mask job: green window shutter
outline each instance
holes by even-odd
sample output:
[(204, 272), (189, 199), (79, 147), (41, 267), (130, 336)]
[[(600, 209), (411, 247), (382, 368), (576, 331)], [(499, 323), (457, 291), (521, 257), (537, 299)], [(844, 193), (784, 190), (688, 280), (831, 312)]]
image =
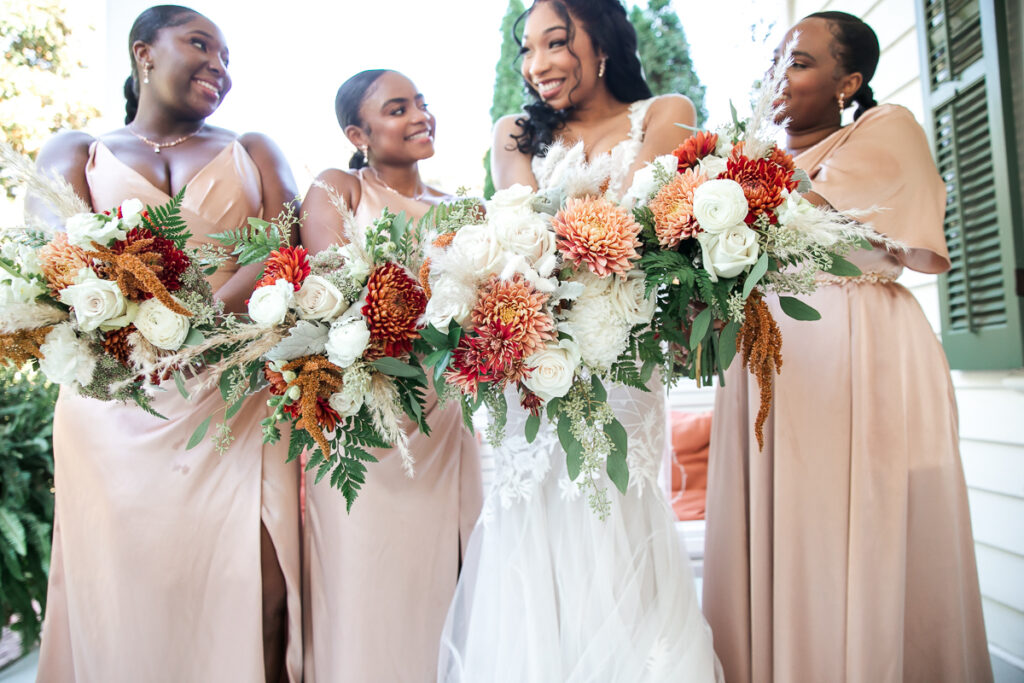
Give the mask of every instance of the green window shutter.
[(1004, 0), (917, 0), (923, 79), (933, 149), (938, 169), (947, 187), (947, 206), (944, 227), (952, 265), (950, 272), (939, 277), (943, 344), (952, 368), (968, 370), (1019, 368), (1024, 365), (1024, 293), (1021, 289), (1024, 244), (1019, 179), (1014, 140), (1012, 104)]

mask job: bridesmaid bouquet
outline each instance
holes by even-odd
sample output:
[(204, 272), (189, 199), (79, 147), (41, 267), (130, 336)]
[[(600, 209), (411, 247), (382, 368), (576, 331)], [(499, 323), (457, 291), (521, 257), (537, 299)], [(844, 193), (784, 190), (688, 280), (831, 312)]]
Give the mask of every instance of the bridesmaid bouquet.
[[(271, 444), (281, 439), (280, 422), (290, 422), (289, 461), (306, 449), (312, 450), (307, 469), (317, 468), (317, 482), (330, 473), (330, 484), (342, 491), (350, 509), (365, 479), (367, 462), (377, 462), (367, 448), (397, 447), (405, 470), (412, 477), (414, 466), (402, 417), (407, 416), (423, 433), (430, 433), (424, 418), (426, 378), (413, 352), (427, 298), (414, 273), (418, 249), (415, 227), (403, 216), (386, 212), (369, 227), (356, 226), (349, 212), (336, 202), (346, 217), (346, 242), (311, 257), (304, 248), (288, 246), (288, 230), (259, 219), (249, 219), (249, 227), (213, 236), (232, 249), (242, 265), (263, 262), (263, 273), (247, 303), (250, 322), (234, 325), (206, 342), (206, 353), (220, 356), (210, 367), (208, 381), (218, 381), (227, 405), (227, 420), (247, 396), (269, 384), (273, 414), (263, 421), (264, 441)], [(199, 426), (190, 443), (193, 447), (204, 437), (212, 416)]]
[(180, 214), (181, 193), (162, 206), (150, 207), (133, 198), (104, 213), (88, 212), (69, 186), (36, 174), (30, 163), (5, 148), (4, 159), (67, 216), (64, 231), (55, 233), (43, 227), (7, 229), (0, 236), (0, 361), (19, 367), (29, 364), (41, 370), (51, 382), (73, 387), (81, 395), (104, 400), (131, 400), (153, 413), (147, 391), (166, 377), (152, 369), (157, 360), (202, 340), (204, 333), (213, 330), (220, 311), (204, 275), (219, 264), (216, 254), (186, 247), (190, 234)]
[(606, 514), (610, 502), (593, 475), (603, 469), (621, 492), (628, 486), (627, 434), (607, 403), (605, 380), (643, 385), (653, 372), (653, 365), (640, 369), (636, 363), (637, 340), (654, 315), (655, 297), (646, 291), (644, 273), (634, 268), (641, 228), (629, 211), (596, 194), (602, 178), (578, 176), (568, 193), (538, 194), (521, 185), (498, 192), (487, 204), (486, 220), (461, 225), (432, 239), (421, 274), (428, 296), (422, 337), (431, 349), (422, 364), (433, 367), (435, 383), (443, 379), (460, 400), (467, 425), (474, 410), (484, 403), (490, 412), (489, 440), (496, 445), (503, 440), (507, 414), (506, 389), (531, 413), (526, 425), (526, 439), (535, 440), (543, 414), (553, 423), (566, 454), (569, 476), (590, 489), (590, 503), (599, 513)]
[(650, 334), (641, 341), (641, 354), (656, 358), (664, 350), (662, 364), (670, 381), (675, 372), (708, 384), (716, 374), (724, 384), (724, 372), (737, 352), (760, 384), (761, 404), (755, 427), (759, 444), (763, 446), (763, 424), (770, 408), (772, 376), (782, 369), (781, 334), (764, 299), (765, 292), (777, 293), (782, 311), (797, 320), (817, 320), (821, 314), (791, 294), (811, 294), (823, 276), (852, 277), (862, 273), (844, 257), (854, 248), (872, 248), (868, 238), (893, 249), (900, 246), (879, 236), (870, 228), (832, 210), (817, 207), (801, 195), (812, 188), (806, 173), (796, 168), (792, 157), (775, 144), (787, 59), (766, 80), (751, 118), (740, 122), (733, 108), (733, 121), (716, 132), (697, 132), (670, 155), (661, 156), (636, 173), (627, 200), (636, 202), (634, 214), (642, 227), (643, 254), (637, 265), (645, 273), (648, 292), (657, 292), (658, 302)]

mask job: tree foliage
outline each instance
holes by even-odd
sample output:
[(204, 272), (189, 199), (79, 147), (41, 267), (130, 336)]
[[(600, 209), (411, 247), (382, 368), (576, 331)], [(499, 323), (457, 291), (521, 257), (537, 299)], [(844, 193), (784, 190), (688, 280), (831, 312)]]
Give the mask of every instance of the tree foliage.
[(689, 55), (689, 46), (678, 14), (671, 6), (670, 0), (649, 0), (646, 10), (634, 5), (630, 13), (630, 19), (637, 31), (638, 47), (646, 79), (654, 94), (678, 93), (687, 96), (693, 103), (697, 112), (697, 127), (703, 126), (708, 114), (704, 105), (705, 87), (700, 82)]
[[(512, 34), (515, 21), (525, 10), (522, 0), (510, 0), (501, 27), (502, 43), (500, 56), (496, 66), (496, 73), (493, 97), (490, 112), (492, 123), (504, 116), (521, 112), (526, 101), (525, 91), (517, 62), (519, 47)], [(484, 156), (485, 173), (484, 196), (489, 199), (495, 191), (490, 172), (490, 150)]]
[[(75, 48), (71, 40), (72, 29), (60, 0), (45, 0), (29, 3), (13, 0), (0, 0), (0, 46), (5, 58), (0, 68), (0, 127), (7, 142), (17, 150), (34, 159), (42, 144), (55, 132), (62, 129), (79, 129), (99, 114), (97, 109), (71, 95), (74, 74), (84, 66), (75, 56)], [(9, 197), (13, 197), (14, 185), (0, 174), (0, 184)]]

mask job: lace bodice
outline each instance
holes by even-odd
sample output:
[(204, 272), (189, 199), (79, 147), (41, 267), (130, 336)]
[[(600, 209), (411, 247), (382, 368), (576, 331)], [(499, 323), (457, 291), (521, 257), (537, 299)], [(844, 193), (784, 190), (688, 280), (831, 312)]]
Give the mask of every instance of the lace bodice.
[[(635, 161), (643, 142), (644, 134), (644, 122), (649, 108), (654, 98), (634, 102), (629, 106), (630, 135), (615, 145), (609, 153), (612, 172), (608, 189), (617, 197), (621, 197), (626, 191), (625, 181), (630, 169)], [(544, 164), (544, 157), (534, 157), (531, 161), (531, 166), (539, 188), (549, 187), (551, 179), (551, 166)], [(575, 146), (582, 148), (582, 141)]]

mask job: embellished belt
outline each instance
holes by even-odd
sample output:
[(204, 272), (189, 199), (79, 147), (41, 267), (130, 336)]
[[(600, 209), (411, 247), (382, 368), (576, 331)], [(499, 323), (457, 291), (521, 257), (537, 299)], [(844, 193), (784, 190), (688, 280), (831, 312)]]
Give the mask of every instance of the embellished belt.
[(826, 273), (820, 273), (815, 276), (815, 280), (817, 284), (826, 286), (831, 285), (866, 284), (891, 284), (896, 282), (897, 278), (891, 275), (880, 273), (867, 272), (855, 277), (848, 277), (838, 276)]

